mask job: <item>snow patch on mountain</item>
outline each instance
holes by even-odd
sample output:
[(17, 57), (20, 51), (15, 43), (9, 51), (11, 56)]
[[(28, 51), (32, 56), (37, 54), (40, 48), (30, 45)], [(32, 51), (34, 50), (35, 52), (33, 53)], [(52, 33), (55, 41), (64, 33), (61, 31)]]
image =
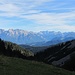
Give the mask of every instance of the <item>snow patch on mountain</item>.
[(0, 38), (4, 40), (13, 42), (19, 44), (27, 44), (32, 45), (30, 44), (35, 45), (36, 44), (37, 45), (41, 45), (43, 42), (43, 45), (50, 45), (62, 42), (70, 40), (75, 39), (75, 32), (63, 32), (65, 33), (60, 32), (48, 31), (42, 31), (35, 33), (36, 32), (27, 31), (19, 29), (10, 29), (8, 30), (0, 29)]

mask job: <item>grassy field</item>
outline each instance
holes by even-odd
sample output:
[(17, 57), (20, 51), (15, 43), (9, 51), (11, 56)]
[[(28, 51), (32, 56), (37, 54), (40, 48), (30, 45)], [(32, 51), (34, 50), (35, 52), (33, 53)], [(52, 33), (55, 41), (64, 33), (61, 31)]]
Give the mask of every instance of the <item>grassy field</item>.
[(58, 68), (47, 64), (45, 64), (41, 62), (32, 61), (26, 60), (19, 58), (8, 57), (0, 55), (0, 75), (75, 75), (75, 73), (73, 72), (68, 71), (63, 69)]

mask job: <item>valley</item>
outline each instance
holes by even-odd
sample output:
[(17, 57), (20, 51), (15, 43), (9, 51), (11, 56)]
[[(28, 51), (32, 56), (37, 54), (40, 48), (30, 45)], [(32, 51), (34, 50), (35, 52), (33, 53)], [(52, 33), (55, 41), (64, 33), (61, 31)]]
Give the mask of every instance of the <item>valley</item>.
[(75, 0), (0, 0), (0, 75), (75, 75)]
[[(45, 75), (49, 74), (56, 75), (61, 75), (59, 74), (64, 75), (62, 74), (66, 75), (68, 74), (69, 75), (75, 75), (75, 63), (74, 65), (75, 61), (75, 40), (71, 40), (64, 42), (58, 43), (54, 45), (40, 46), (31, 46), (23, 44), (17, 45), (16, 43), (8, 42), (10, 41), (5, 41), (1, 39), (0, 40), (0, 68), (2, 71), (1, 70), (0, 75), (10, 75), (10, 74), (12, 75), (16, 73), (20, 75), (26, 74), (29, 75), (30, 75), (31, 72), (32, 74), (33, 75)], [(22, 74), (21, 73), (22, 71)]]

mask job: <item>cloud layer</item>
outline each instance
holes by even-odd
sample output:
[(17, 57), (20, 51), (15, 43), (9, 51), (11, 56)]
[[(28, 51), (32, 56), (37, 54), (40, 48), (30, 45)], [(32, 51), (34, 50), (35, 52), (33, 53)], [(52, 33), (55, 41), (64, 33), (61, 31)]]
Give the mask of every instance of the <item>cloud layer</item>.
[[(1, 16), (0, 21), (4, 20), (3, 21), (6, 23), (8, 28), (16, 26), (14, 27), (17, 28), (19, 27), (18, 24), (15, 23), (12, 19), (18, 18), (20, 19), (16, 19), (16, 21), (20, 21), (21, 23), (23, 19), (25, 22), (23, 24), (23, 28), (26, 28), (26, 26), (29, 27), (27, 26), (31, 27), (31, 24), (29, 26), (29, 22), (31, 23), (31, 21), (33, 25), (34, 23), (33, 28), (30, 28), (32, 31), (34, 27), (34, 31), (48, 30), (63, 31), (75, 31), (75, 24), (74, 26), (75, 22), (74, 23), (75, 19), (75, 4), (74, 6), (75, 1), (73, 0), (69, 1), (69, 0), (64, 1), (62, 0), (61, 1), (57, 0), (58, 1), (54, 0), (12, 0), (14, 1), (8, 0), (0, 0), (0, 18)], [(11, 26), (11, 24), (7, 22), (13, 22), (13, 25), (15, 26)], [(0, 24), (2, 28), (2, 24), (4, 24), (3, 22)], [(21, 24), (20, 28), (22, 26)], [(16, 22), (18, 23), (20, 22)], [(28, 25), (27, 23), (28, 21)], [(10, 19), (7, 19), (8, 18)], [(13, 21), (10, 21), (11, 20)], [(4, 28), (4, 25), (3, 26)]]

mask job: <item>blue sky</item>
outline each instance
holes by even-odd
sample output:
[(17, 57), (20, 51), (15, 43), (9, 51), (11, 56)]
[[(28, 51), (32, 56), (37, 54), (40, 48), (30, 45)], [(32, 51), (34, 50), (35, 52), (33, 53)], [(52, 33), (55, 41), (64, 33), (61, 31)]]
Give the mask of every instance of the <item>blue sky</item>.
[(75, 0), (0, 0), (0, 29), (22, 29), (24, 30), (37, 32), (40, 31), (47, 31), (45, 30), (52, 31), (60, 31), (62, 32), (75, 31)]

